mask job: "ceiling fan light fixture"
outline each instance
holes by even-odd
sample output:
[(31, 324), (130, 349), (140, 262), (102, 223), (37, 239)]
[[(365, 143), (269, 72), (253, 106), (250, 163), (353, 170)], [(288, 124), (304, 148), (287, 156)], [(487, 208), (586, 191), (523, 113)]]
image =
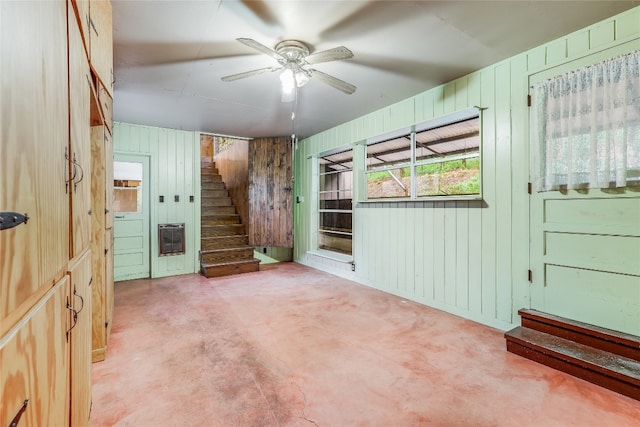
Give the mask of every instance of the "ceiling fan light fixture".
[(309, 75), (302, 69), (299, 69), (295, 74), (295, 79), (297, 86), (298, 87), (302, 87), (308, 83), (310, 79)]

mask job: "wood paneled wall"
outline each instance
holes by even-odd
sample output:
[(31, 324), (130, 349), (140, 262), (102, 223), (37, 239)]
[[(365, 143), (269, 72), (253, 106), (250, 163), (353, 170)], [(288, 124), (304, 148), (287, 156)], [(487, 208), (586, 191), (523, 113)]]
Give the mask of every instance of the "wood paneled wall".
[(250, 244), (255, 246), (278, 247), (293, 247), (293, 185), (291, 143), (291, 139), (286, 136), (276, 138), (263, 138), (252, 140), (249, 144), (249, 199), (251, 215), (248, 232)]
[(200, 157), (209, 158), (213, 158), (214, 154), (214, 138), (212, 135), (200, 134)]
[[(640, 6), (624, 13), (456, 80), (300, 141), (296, 153), (295, 195), (303, 197), (304, 202), (295, 205), (295, 260), (353, 279), (376, 288), (505, 330), (518, 321), (517, 308), (529, 306), (529, 284), (527, 278), (529, 263), (529, 197), (526, 190), (529, 177), (528, 110), (526, 102), (529, 75), (545, 71), (556, 74), (570, 71), (578, 59), (596, 62), (601, 51), (617, 46), (628, 51), (640, 48)], [(483, 201), (426, 201), (414, 203), (359, 203), (354, 210), (354, 273), (347, 261), (319, 256), (316, 251), (318, 202), (317, 155), (341, 147), (354, 147), (356, 188), (354, 200), (363, 199), (364, 163), (357, 157), (364, 155), (363, 143), (367, 138), (472, 106), (485, 107), (482, 124)]]
[(214, 156), (214, 161), (219, 172), (240, 217), (246, 233), (248, 234), (249, 214), (249, 141), (245, 140), (236, 140), (233, 144), (223, 151)]
[[(151, 203), (150, 221), (151, 225), (151, 277), (160, 277), (199, 272), (198, 252), (200, 244), (200, 177), (199, 168), (200, 160), (199, 133), (193, 132), (115, 122), (114, 127), (114, 150), (119, 153), (132, 153), (150, 155)], [(184, 255), (159, 257), (158, 234), (157, 230), (160, 223), (185, 223), (186, 250)], [(159, 203), (159, 195), (165, 195), (165, 203)], [(179, 202), (174, 202), (174, 195), (179, 195)], [(188, 200), (193, 194), (194, 202)]]

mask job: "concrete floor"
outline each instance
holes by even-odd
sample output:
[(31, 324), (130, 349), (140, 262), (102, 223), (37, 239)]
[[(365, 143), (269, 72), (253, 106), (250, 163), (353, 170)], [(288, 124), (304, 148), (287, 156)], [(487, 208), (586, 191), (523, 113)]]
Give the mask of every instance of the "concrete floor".
[(263, 271), (224, 278), (209, 279), (196, 275), (116, 283), (114, 321), (106, 360), (93, 365), (92, 426), (468, 426), (640, 426), (640, 402), (631, 399), (506, 352), (503, 332), (291, 262), (263, 266)]

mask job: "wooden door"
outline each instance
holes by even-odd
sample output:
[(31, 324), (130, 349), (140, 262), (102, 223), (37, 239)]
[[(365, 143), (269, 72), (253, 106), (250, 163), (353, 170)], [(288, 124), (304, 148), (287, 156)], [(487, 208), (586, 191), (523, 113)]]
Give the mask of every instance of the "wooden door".
[(113, 163), (114, 159), (113, 152), (113, 141), (111, 135), (105, 131), (104, 134), (104, 179), (105, 207), (104, 211), (105, 217), (105, 221), (104, 225), (105, 229), (109, 229), (113, 227), (113, 205), (114, 201), (113, 178)]
[(105, 245), (105, 273), (104, 302), (104, 315), (105, 337), (105, 346), (111, 330), (114, 306), (114, 250), (113, 229), (109, 229), (106, 234)]
[(89, 8), (90, 4), (89, 0), (71, 0), (72, 6), (73, 11), (76, 16), (78, 22), (78, 26), (80, 30), (84, 48), (86, 52), (86, 57), (88, 58), (90, 53), (89, 48), (90, 20)]
[(72, 179), (70, 183), (72, 228), (70, 257), (74, 258), (82, 254), (88, 248), (91, 237), (91, 215), (93, 214), (91, 206), (91, 149), (90, 124), (90, 100), (92, 95), (90, 71), (80, 32), (72, 8), (69, 8), (69, 76), (70, 122), (70, 168), (72, 175)]
[(70, 374), (71, 416), (71, 426), (77, 427), (88, 426), (91, 403), (91, 364), (92, 360), (91, 297), (92, 274), (91, 263), (91, 254), (88, 250), (70, 269), (69, 274), (71, 286), (69, 298), (70, 304), (73, 308), (72, 317), (72, 326), (69, 339), (71, 356)]
[(0, 336), (13, 325), (64, 275), (69, 257), (69, 209), (68, 182), (70, 175), (67, 161), (69, 137), (68, 125), (67, 6), (65, 2), (0, 1), (0, 37), (3, 41), (0, 53), (0, 78), (2, 90), (2, 101), (0, 107), (0, 128), (2, 152), (0, 159), (0, 210), (29, 215), (28, 223), (0, 232), (0, 281), (2, 297), (0, 301)]
[(24, 403), (28, 401), (18, 426), (62, 426), (69, 425), (69, 348), (66, 338), (66, 332), (69, 327), (69, 312), (66, 308), (67, 299), (69, 292), (69, 280), (66, 276), (49, 290), (41, 301), (13, 328), (0, 341), (0, 384), (2, 400), (0, 398), (0, 425), (8, 426)]
[(291, 142), (290, 138), (282, 137), (278, 138), (262, 138), (249, 141), (249, 217), (248, 232), (250, 244), (255, 246), (282, 247), (293, 248), (293, 175)]

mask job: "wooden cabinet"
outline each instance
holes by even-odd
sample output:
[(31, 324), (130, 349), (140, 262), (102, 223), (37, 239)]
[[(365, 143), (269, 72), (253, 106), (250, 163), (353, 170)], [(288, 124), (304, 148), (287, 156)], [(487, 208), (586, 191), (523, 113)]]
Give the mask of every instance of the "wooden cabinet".
[(89, 0), (71, 0), (71, 11), (76, 17), (78, 24), (77, 26), (80, 31), (81, 36), (84, 49), (85, 49), (86, 56), (88, 59), (90, 51), (89, 48), (89, 44), (90, 26), (91, 28), (90, 19), (89, 8), (90, 4)]
[(69, 311), (66, 304), (69, 293), (69, 280), (66, 276), (49, 290), (43, 297), (0, 341), (0, 384), (2, 395), (0, 401), (0, 425), (8, 427), (26, 400), (27, 403), (18, 425), (23, 426), (59, 426), (68, 425), (69, 413), (68, 385), (69, 381), (69, 348), (66, 338), (66, 332), (69, 328)]
[(71, 426), (75, 427), (88, 426), (91, 404), (91, 338), (92, 330), (91, 325), (92, 315), (91, 304), (92, 266), (91, 252), (87, 251), (69, 268), (70, 288), (69, 302), (72, 320), (69, 335), (69, 340), (71, 356), (70, 389), (70, 402)]
[[(91, 397), (92, 292), (92, 219), (95, 215), (105, 222), (104, 192), (102, 209), (97, 216), (92, 197), (92, 160), (91, 123), (105, 123), (89, 64), (83, 15), (87, 2), (55, 0), (34, 2), (0, 1), (0, 39), (13, 41), (3, 44), (0, 53), (0, 77), (2, 89), (2, 102), (0, 106), (0, 133), (2, 137), (2, 155), (0, 161), (0, 211), (29, 215), (26, 223), (0, 231), (0, 425), (9, 425), (26, 401), (19, 425), (46, 426), (88, 426)], [(99, 252), (104, 257), (105, 231), (103, 226)], [(103, 172), (103, 187), (107, 188), (106, 177)]]
[(105, 88), (108, 94), (113, 98), (113, 84), (114, 80), (113, 67), (113, 49), (112, 26), (112, 9), (110, 1), (106, 0), (92, 0), (89, 7), (90, 19), (90, 61), (91, 67), (98, 78)]
[(93, 177), (92, 184), (92, 197), (94, 209), (101, 214), (92, 215), (92, 260), (93, 270), (92, 303), (92, 361), (104, 360), (106, 356), (107, 341), (113, 308), (113, 246), (112, 230), (113, 218), (111, 210), (113, 195), (113, 150), (110, 136), (105, 126), (92, 126), (91, 131), (91, 144)]

